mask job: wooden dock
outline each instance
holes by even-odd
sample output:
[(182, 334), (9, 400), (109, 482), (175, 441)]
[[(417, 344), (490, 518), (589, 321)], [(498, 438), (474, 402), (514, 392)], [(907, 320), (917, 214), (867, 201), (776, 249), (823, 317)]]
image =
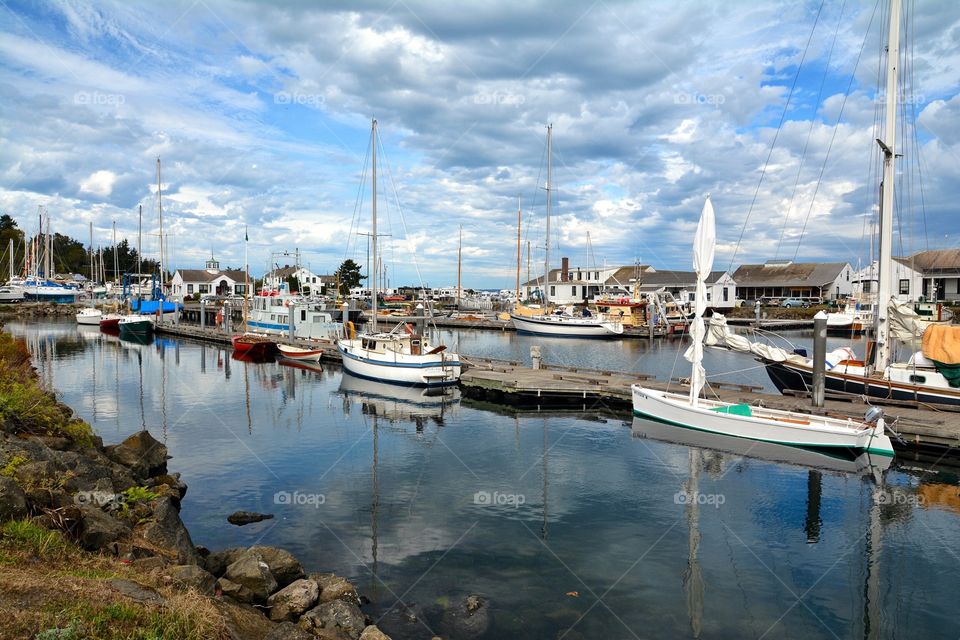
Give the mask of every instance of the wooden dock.
[[(461, 388), (466, 397), (532, 411), (563, 409), (581, 411), (607, 411), (627, 418), (632, 412), (631, 385), (638, 382), (655, 389), (686, 392), (688, 388), (683, 379), (659, 380), (641, 373), (628, 373), (544, 364), (540, 369), (533, 369), (515, 361), (498, 360), (461, 354), (463, 365)], [(871, 399), (871, 404), (883, 406), (889, 422), (904, 440), (903, 446), (918, 450), (931, 450), (952, 455), (960, 454), (960, 407), (938, 406), (913, 406), (909, 403)], [(710, 381), (709, 395), (731, 403), (761, 404), (773, 408), (859, 419), (869, 406), (860, 398), (828, 393), (824, 408), (813, 408), (808, 397), (776, 395), (762, 392), (759, 387), (727, 382)], [(230, 335), (219, 328), (184, 324), (160, 323), (156, 332), (230, 345)], [(340, 354), (333, 345), (319, 345), (324, 351), (323, 362), (340, 362)], [(314, 348), (318, 346), (317, 342), (283, 339), (285, 343)]]

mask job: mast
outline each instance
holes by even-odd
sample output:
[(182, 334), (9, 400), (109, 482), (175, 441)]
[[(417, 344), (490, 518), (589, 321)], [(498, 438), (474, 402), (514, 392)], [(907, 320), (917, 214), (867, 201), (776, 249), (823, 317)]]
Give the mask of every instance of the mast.
[(880, 206), (878, 303), (876, 317), (876, 354), (874, 370), (883, 372), (890, 361), (890, 341), (888, 313), (888, 307), (892, 294), (893, 262), (892, 258), (896, 128), (899, 58), (900, 0), (891, 0), (889, 33), (887, 52), (887, 67), (884, 141), (877, 140), (883, 152), (883, 179)]
[(521, 212), (520, 197), (518, 194), (518, 213), (517, 236), (517, 258), (516, 281), (516, 304), (519, 304), (521, 299), (520, 292), (520, 276), (521, 254)]
[(548, 310), (549, 300), (550, 247), (550, 232), (552, 173), (552, 124), (547, 125), (547, 177), (545, 189), (547, 193), (546, 196), (546, 232), (545, 255), (545, 267), (543, 298), (543, 310), (545, 314)]
[[(243, 313), (244, 333), (246, 333), (248, 328), (247, 322), (248, 305), (248, 301), (250, 286), (249, 266), (248, 257), (248, 229), (245, 224), (244, 262), (245, 268), (245, 283), (243, 305)], [(294, 313), (296, 309), (292, 308), (290, 310), (290, 314)]]
[(140, 280), (142, 269), (142, 205), (139, 206), (138, 231), (137, 265), (137, 298), (139, 301), (141, 292), (140, 284)]
[(51, 278), (52, 266), (53, 262), (52, 257), (52, 249), (53, 245), (50, 232), (50, 218), (48, 214), (46, 218), (47, 228), (45, 241), (46, 247), (46, 252), (45, 277), (49, 280)]
[(462, 248), (462, 225), (461, 223), (459, 231), (458, 260), (457, 273), (457, 298), (456, 303), (458, 312), (460, 311), (461, 297), (461, 270)]
[(88, 256), (89, 258), (89, 273), (91, 289), (92, 290), (93, 283), (95, 279), (94, 272), (94, 268), (93, 239), (93, 227), (92, 220), (89, 224), (89, 235), (90, 239)]
[(164, 247), (163, 224), (162, 206), (161, 183), (161, 162), (159, 156), (157, 159), (157, 176), (158, 198), (159, 234), (160, 241), (159, 244), (160, 254), (159, 259), (160, 281), (160, 290), (162, 296), (164, 287)]
[(14, 239), (10, 238), (8, 243), (9, 261), (9, 273), (8, 282), (12, 281), (14, 276), (14, 247), (13, 240)]
[(377, 245), (377, 195), (376, 180), (377, 176), (376, 161), (377, 131), (377, 121), (373, 118), (372, 123), (371, 145), (372, 147), (371, 153), (372, 161), (371, 167), (372, 171), (372, 226), (371, 233), (372, 257), (374, 268), (372, 271), (373, 277), (371, 284), (371, 302), (372, 324), (372, 333), (377, 333), (377, 280), (379, 275)]
[(114, 281), (118, 278), (119, 273), (118, 268), (118, 253), (116, 235), (116, 222), (114, 219), (113, 224), (113, 251)]

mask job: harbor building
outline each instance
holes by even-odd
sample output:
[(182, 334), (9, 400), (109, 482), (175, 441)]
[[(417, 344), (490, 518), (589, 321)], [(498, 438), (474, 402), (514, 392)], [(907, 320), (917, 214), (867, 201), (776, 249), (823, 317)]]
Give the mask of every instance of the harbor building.
[(171, 281), (171, 295), (173, 300), (182, 301), (195, 295), (216, 295), (220, 296), (235, 295), (244, 295), (246, 291), (246, 275), (243, 270), (228, 269), (224, 270), (220, 269), (219, 263), (214, 257), (207, 261), (204, 269), (177, 269)]
[(794, 262), (790, 260), (770, 260), (763, 264), (752, 264), (742, 265), (733, 273), (732, 277), (736, 284), (737, 298), (745, 301), (790, 298), (798, 298), (813, 301), (845, 298), (853, 294), (855, 271), (848, 262), (819, 263), (815, 262)]

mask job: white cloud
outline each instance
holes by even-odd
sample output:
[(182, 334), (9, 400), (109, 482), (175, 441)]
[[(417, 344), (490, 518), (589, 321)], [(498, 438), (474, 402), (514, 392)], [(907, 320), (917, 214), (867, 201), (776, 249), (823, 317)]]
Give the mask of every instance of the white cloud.
[(109, 170), (100, 170), (93, 173), (85, 179), (80, 182), (80, 191), (103, 197), (109, 196), (113, 190), (113, 186), (118, 176)]

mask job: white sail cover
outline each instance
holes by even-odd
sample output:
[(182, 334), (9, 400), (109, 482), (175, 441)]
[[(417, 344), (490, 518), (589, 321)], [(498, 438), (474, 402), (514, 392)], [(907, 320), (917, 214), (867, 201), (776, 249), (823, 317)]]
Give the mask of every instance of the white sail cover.
[(767, 360), (777, 362), (790, 361), (800, 363), (806, 363), (807, 359), (779, 347), (765, 343), (753, 342), (746, 337), (732, 332), (723, 315), (715, 312), (710, 319), (709, 327), (704, 341), (706, 346), (723, 348), (755, 355)]
[(697, 275), (695, 302), (695, 316), (690, 331), (692, 343), (683, 356), (692, 364), (690, 388), (690, 405), (697, 406), (700, 392), (704, 386), (705, 372), (702, 364), (703, 352), (703, 341), (705, 333), (703, 314), (706, 309), (706, 288), (705, 281), (713, 267), (716, 239), (715, 215), (709, 195), (703, 207), (693, 244), (693, 268)]

